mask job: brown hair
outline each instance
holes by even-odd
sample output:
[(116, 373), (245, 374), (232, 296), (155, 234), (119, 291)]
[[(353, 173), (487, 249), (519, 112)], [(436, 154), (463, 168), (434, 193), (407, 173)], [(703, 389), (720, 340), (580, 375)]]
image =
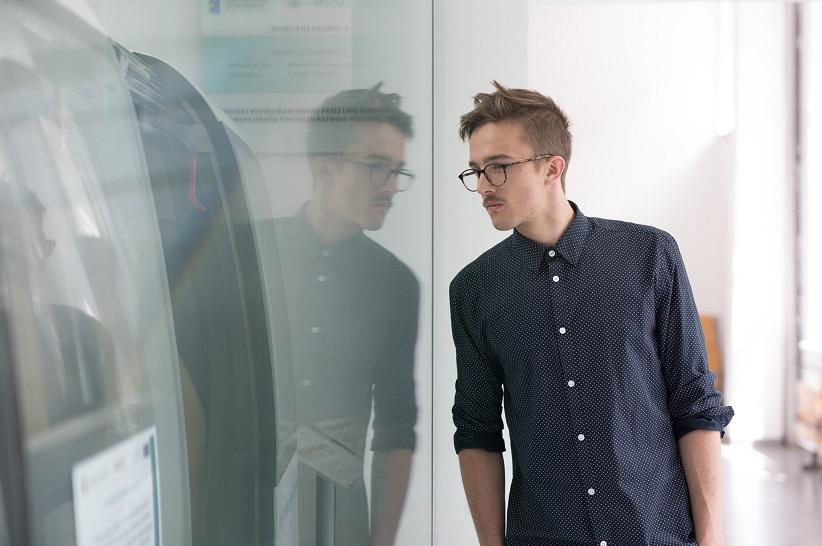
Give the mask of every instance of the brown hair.
[(309, 122), (309, 128), (306, 141), (306, 148), (308, 156), (325, 155), (333, 155), (343, 152), (350, 142), (355, 130), (356, 124), (368, 122), (384, 122), (398, 129), (406, 138), (413, 137), (412, 117), (400, 108), (401, 98), (398, 94), (380, 92), (383, 81), (368, 89), (353, 89), (342, 91), (326, 99), (313, 113)]
[(571, 156), (572, 142), (568, 118), (552, 99), (534, 90), (506, 88), (494, 79), (493, 84), (496, 89), (495, 93), (479, 93), (474, 96), (474, 109), (460, 117), (459, 136), (464, 141), (470, 138), (473, 132), (487, 123), (508, 121), (520, 124), (527, 140), (537, 154), (551, 153), (563, 157), (566, 166), (561, 177), (563, 192), (565, 188), (565, 177)]

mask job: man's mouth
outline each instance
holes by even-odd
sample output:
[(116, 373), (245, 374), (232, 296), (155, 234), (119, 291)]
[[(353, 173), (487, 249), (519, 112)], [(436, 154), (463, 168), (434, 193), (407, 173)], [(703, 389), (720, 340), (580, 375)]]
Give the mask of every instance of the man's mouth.
[(500, 201), (485, 201), (484, 206), (488, 212), (496, 212), (500, 210), (504, 204)]
[(375, 201), (372, 201), (372, 206), (376, 207), (377, 208), (387, 209), (391, 208), (392, 204), (393, 203), (389, 200), (379, 200)]

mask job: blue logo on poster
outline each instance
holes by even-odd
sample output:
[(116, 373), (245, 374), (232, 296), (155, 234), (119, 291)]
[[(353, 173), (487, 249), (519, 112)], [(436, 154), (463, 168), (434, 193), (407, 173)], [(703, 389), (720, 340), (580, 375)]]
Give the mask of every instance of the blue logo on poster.
[(210, 8), (209, 9), (210, 13), (217, 14), (221, 13), (220, 12), (220, 0), (209, 0), (209, 4)]

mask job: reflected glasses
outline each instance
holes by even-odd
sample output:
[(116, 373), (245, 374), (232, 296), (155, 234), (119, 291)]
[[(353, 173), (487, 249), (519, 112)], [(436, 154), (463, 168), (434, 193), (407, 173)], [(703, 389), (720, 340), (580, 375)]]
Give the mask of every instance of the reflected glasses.
[(412, 185), (416, 177), (415, 173), (403, 168), (394, 168), (389, 164), (382, 162), (372, 162), (360, 161), (334, 155), (333, 159), (345, 162), (363, 166), (368, 168), (369, 180), (374, 187), (381, 188), (393, 179), (396, 181), (396, 190), (400, 192), (408, 190)]
[(502, 186), (507, 180), (507, 168), (516, 165), (533, 161), (540, 159), (553, 157), (557, 154), (542, 154), (521, 160), (507, 163), (491, 163), (487, 165), (482, 169), (467, 169), (460, 173), (458, 177), (466, 189), (473, 192), (477, 192), (480, 177), (484, 174), (488, 182), (494, 186)]

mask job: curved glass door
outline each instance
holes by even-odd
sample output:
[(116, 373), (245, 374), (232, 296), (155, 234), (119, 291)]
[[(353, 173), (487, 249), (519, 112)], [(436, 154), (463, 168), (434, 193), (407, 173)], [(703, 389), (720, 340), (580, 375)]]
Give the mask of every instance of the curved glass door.
[(13, 372), (20, 422), (30, 538), (35, 545), (190, 544), (188, 476), (182, 406), (185, 387), (179, 375), (158, 229), (132, 106), (115, 58), (107, 40), (55, 5), (42, 10), (27, 3), (1, 2), (4, 32), (0, 36), (0, 51), (17, 53), (0, 58), (0, 274), (4, 346)]

